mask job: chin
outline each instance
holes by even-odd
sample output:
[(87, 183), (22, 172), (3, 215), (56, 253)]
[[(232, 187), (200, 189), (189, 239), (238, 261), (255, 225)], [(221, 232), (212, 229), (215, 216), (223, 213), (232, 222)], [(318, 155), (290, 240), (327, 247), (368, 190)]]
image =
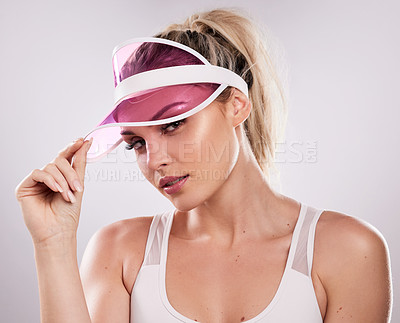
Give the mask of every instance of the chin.
[(200, 187), (203, 185), (199, 185), (195, 191), (189, 189), (187, 190), (183, 190), (173, 195), (168, 195), (164, 193), (163, 194), (174, 206), (178, 210), (182, 212), (187, 212), (205, 203), (213, 196), (214, 196), (216, 191), (221, 187), (222, 183), (211, 183), (214, 185), (210, 185), (209, 181), (205, 187)]
[(199, 199), (197, 195), (196, 198), (191, 198), (185, 194), (181, 194), (181, 196), (171, 196), (167, 197), (168, 199), (174, 206), (177, 210), (183, 212), (187, 212), (195, 208), (201, 204), (202, 204), (203, 200)]

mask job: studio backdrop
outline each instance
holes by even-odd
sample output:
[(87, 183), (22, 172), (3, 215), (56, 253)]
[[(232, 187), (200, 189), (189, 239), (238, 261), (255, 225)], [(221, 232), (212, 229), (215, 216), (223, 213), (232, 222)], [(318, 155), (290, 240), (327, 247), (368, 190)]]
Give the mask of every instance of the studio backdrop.
[[(1, 141), (1, 202), (0, 233), (1, 263), (0, 322), (39, 322), (39, 300), (32, 242), (14, 195), (15, 186), (31, 171), (48, 163), (70, 142), (91, 130), (112, 107), (114, 82), (112, 73), (111, 56), (114, 46), (130, 38), (152, 36), (170, 23), (180, 21), (193, 12), (218, 7), (239, 7), (267, 28), (267, 34), (275, 51), (275, 60), (285, 84), (289, 105), (289, 113), (285, 140), (279, 143), (275, 161), (280, 172), (273, 184), (281, 193), (318, 208), (337, 211), (360, 218), (372, 224), (385, 236), (391, 254), (395, 305), (400, 283), (399, 211), (400, 175), (399, 169), (400, 107), (399, 89), (400, 55), (400, 4), (396, 1), (312, 1), (272, 1), (205, 0), (201, 1), (43, 1), (0, 1), (0, 108), (2, 112)], [(121, 219), (154, 214), (173, 206), (145, 180), (132, 157), (118, 149), (104, 160), (86, 166), (85, 189), (78, 236), (78, 256), (80, 261), (88, 240), (101, 227)], [(394, 305), (392, 322), (400, 322), (400, 309)]]

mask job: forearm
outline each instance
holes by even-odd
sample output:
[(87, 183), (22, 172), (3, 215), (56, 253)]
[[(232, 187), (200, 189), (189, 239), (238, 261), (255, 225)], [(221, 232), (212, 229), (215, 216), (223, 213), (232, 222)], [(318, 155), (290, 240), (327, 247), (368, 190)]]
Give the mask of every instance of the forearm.
[(91, 322), (81, 282), (77, 260), (77, 248), (76, 237), (72, 235), (67, 237), (64, 237), (55, 243), (44, 243), (35, 245), (35, 256), (39, 287), (41, 323), (89, 323)]

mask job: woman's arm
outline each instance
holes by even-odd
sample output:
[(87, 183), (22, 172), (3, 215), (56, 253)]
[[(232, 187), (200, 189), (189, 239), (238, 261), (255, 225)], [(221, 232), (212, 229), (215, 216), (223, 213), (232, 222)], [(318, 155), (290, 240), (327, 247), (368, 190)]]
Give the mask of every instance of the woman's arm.
[(392, 301), (392, 291), (389, 252), (385, 240), (379, 232), (372, 226), (356, 219), (337, 212), (324, 212), (317, 227), (315, 254), (315, 269), (324, 286), (327, 297), (327, 308), (324, 323), (344, 322), (383, 323), (390, 320)]
[(64, 323), (68, 322), (79, 323), (91, 323), (79, 275), (76, 254), (76, 233), (79, 221), (83, 192), (84, 175), (86, 164), (86, 155), (91, 143), (90, 141), (84, 142), (80, 139), (72, 143), (63, 149), (54, 160), (40, 169), (35, 169), (20, 182), (15, 191), (16, 198), (20, 204), (24, 221), (31, 235), (34, 246), (39, 287), (41, 323)]
[(89, 323), (91, 322), (86, 304), (78, 269), (76, 250), (76, 237), (73, 235), (69, 236), (63, 236), (55, 241), (49, 241), (34, 245), (36, 265), (39, 285), (40, 307), (41, 323), (47, 323), (53, 322), (62, 323), (66, 322), (83, 323)]

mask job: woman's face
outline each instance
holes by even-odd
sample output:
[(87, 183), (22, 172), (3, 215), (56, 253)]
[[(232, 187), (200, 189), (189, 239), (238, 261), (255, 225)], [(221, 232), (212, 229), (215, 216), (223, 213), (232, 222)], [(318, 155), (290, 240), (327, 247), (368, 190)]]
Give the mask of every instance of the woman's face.
[(192, 209), (208, 199), (221, 187), (231, 172), (237, 160), (239, 149), (239, 145), (232, 122), (223, 113), (225, 106), (215, 101), (201, 111), (185, 119), (168, 124), (154, 126), (134, 127), (122, 127), (121, 131), (130, 131), (135, 134), (122, 135), (124, 141), (135, 151), (139, 167), (146, 178), (153, 185), (174, 204), (177, 209), (183, 211)]

